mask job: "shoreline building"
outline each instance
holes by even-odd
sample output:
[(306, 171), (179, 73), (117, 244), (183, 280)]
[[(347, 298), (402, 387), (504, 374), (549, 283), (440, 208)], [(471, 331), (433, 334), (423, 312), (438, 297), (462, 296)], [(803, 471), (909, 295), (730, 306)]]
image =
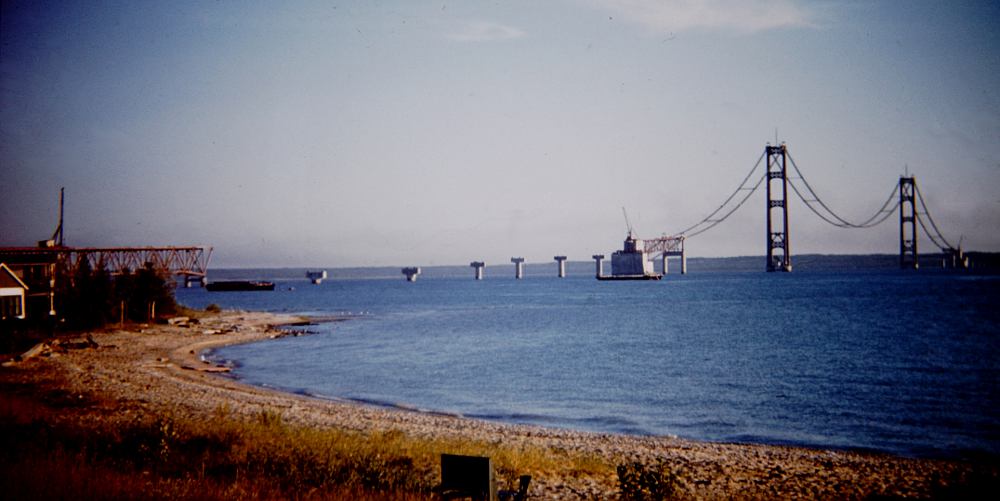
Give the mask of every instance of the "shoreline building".
[(18, 319), (22, 320), (26, 318), (26, 312), (25, 305), (26, 297), (29, 287), (4, 263), (0, 263), (0, 320), (4, 321)]

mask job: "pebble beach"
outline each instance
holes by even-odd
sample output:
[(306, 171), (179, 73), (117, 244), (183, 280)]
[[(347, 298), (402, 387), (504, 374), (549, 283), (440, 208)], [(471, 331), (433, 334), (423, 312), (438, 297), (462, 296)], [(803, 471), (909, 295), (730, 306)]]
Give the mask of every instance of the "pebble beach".
[[(102, 419), (126, 419), (131, 414), (171, 415), (197, 419), (210, 417), (222, 407), (239, 416), (252, 417), (264, 411), (280, 414), (287, 424), (368, 434), (394, 432), (422, 441), (466, 439), (518, 447), (540, 448), (555, 454), (575, 453), (597, 457), (610, 464), (668, 462), (684, 474), (678, 496), (701, 499), (761, 499), (792, 498), (809, 499), (926, 498), (984, 468), (995, 480), (997, 465), (972, 464), (967, 462), (909, 458), (880, 454), (753, 444), (706, 443), (665, 436), (653, 437), (594, 433), (491, 422), (454, 416), (315, 398), (246, 385), (227, 375), (228, 368), (205, 360), (204, 351), (229, 344), (260, 342), (289, 334), (278, 327), (303, 321), (296, 317), (254, 312), (224, 312), (205, 316), (196, 323), (160, 324), (90, 333), (68, 349), (50, 350), (24, 360), (6, 362), (0, 372), (0, 380), (22, 384), (59, 385), (65, 392), (100, 396)], [(534, 475), (529, 493), (535, 499), (617, 499), (619, 481), (612, 470), (604, 474), (556, 476), (540, 472), (522, 472)]]

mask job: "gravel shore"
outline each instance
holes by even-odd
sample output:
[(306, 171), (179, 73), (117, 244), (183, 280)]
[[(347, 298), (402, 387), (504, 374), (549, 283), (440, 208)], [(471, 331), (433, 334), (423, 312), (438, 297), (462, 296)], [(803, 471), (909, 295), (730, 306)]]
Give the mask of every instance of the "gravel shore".
[[(681, 496), (704, 499), (734, 498), (742, 499), (815, 498), (859, 499), (874, 497), (926, 498), (977, 475), (997, 479), (997, 465), (904, 458), (885, 455), (761, 445), (704, 443), (670, 437), (646, 437), (591, 433), (489, 422), (458, 417), (316, 399), (250, 386), (221, 374), (227, 370), (202, 360), (203, 351), (223, 345), (254, 342), (286, 334), (274, 326), (296, 322), (297, 318), (263, 313), (225, 312), (201, 318), (197, 324), (144, 326), (140, 329), (97, 332), (75, 349), (60, 350), (0, 368), (0, 381), (25, 383), (55, 381), (67, 392), (101, 396), (108, 419), (124, 419), (132, 413), (168, 414), (181, 417), (208, 418), (224, 406), (234, 414), (252, 417), (264, 411), (279, 412), (287, 423), (369, 433), (393, 431), (418, 439), (471, 439), (513, 447), (538, 447), (560, 454), (578, 452), (603, 458), (610, 464), (669, 462), (673, 471), (682, 473), (679, 484)], [(539, 499), (614, 499), (619, 491), (614, 471), (600, 476), (576, 475), (557, 479), (533, 472), (530, 494)]]

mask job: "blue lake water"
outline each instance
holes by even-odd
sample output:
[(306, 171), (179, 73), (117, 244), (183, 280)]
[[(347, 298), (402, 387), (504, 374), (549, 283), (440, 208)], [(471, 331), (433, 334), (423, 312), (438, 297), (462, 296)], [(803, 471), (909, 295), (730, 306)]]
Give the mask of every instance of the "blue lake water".
[(592, 276), (507, 278), (422, 278), (414, 283), (381, 279), (329, 280), (316, 287), (303, 280), (279, 281), (275, 292), (212, 293), (199, 289), (178, 289), (179, 302), (199, 309), (212, 302), (228, 308), (323, 315), (351, 314), (353, 320), (309, 326), (312, 335), (223, 348), (213, 355), (237, 363), (236, 376), (249, 383), (320, 396), (446, 412), (492, 420), (615, 433), (675, 435), (692, 439), (876, 450), (914, 456), (947, 457), (1000, 457), (1000, 277), (938, 272), (866, 271), (777, 274), (726, 272), (669, 276), (661, 282), (597, 282)]

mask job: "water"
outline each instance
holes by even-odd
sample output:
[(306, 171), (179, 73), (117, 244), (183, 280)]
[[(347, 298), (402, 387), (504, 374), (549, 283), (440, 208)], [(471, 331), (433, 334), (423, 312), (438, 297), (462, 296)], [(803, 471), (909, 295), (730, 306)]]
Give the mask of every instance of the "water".
[(962, 458), (1000, 455), (1000, 277), (940, 273), (846, 271), (781, 274), (751, 273), (713, 273), (670, 276), (662, 282), (599, 282), (590, 277), (530, 277), (524, 280), (494, 277), (478, 282), (469, 277), (405, 280), (332, 280), (315, 287), (304, 281), (280, 281), (276, 292), (209, 293), (200, 289), (178, 290), (179, 301), (196, 308), (215, 302), (223, 307), (319, 315), (350, 314), (354, 320), (308, 327), (317, 334), (223, 348), (213, 355), (237, 362), (236, 376), (249, 383), (325, 397), (451, 413), (492, 420), (615, 433), (675, 435), (692, 439), (875, 450), (913, 456)]

